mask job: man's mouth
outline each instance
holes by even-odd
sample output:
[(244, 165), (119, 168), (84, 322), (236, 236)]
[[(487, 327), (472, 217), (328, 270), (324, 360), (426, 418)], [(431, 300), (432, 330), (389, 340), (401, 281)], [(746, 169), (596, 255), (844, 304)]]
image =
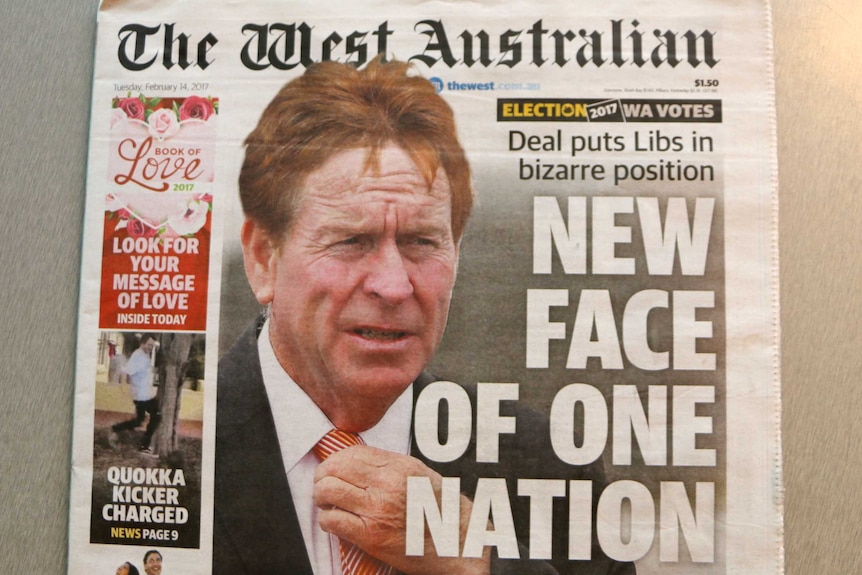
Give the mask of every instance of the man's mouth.
[(394, 341), (402, 338), (406, 336), (408, 332), (402, 331), (383, 330), (365, 329), (354, 329), (354, 333), (365, 339), (387, 341)]

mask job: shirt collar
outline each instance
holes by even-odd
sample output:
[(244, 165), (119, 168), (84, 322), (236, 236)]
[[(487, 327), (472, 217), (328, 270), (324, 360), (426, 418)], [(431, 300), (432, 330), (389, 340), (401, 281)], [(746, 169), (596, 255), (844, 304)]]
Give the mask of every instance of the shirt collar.
[[(262, 328), (257, 342), (263, 379), (273, 415), (286, 473), (290, 471), (334, 426), (322, 411), (281, 366), (275, 355), (269, 335), (269, 319)], [(375, 426), (359, 434), (366, 444), (388, 451), (403, 454), (409, 454), (411, 421), (413, 404), (413, 387), (411, 383), (398, 398)]]

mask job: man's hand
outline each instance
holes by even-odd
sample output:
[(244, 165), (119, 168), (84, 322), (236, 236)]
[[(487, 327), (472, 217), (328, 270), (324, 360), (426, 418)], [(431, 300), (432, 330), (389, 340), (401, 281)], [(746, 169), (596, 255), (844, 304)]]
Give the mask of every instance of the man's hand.
[[(406, 488), (408, 476), (424, 476), (430, 478), (439, 502), (442, 477), (415, 458), (361, 445), (335, 453), (319, 465), (315, 475), (314, 502), (322, 510), (319, 517), (320, 526), (325, 531), (352, 542), (370, 554), (408, 575), (420, 575), (489, 574), (490, 553), (487, 549), (483, 557), (478, 559), (441, 558), (436, 555), (434, 546), (426, 528), (425, 556), (405, 556), (406, 510)], [(472, 507), (471, 501), (462, 495), (460, 508), (462, 545)]]

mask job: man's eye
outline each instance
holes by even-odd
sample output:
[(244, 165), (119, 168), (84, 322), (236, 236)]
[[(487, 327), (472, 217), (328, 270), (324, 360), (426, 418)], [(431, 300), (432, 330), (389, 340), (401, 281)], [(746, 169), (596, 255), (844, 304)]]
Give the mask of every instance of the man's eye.
[(336, 252), (347, 254), (353, 254), (367, 250), (369, 247), (369, 240), (366, 236), (358, 235), (356, 236), (350, 236), (335, 242), (330, 248)]
[(412, 237), (406, 238), (400, 243), (404, 246), (410, 246), (433, 247), (437, 245), (437, 242), (433, 239), (428, 237), (418, 236), (414, 236)]

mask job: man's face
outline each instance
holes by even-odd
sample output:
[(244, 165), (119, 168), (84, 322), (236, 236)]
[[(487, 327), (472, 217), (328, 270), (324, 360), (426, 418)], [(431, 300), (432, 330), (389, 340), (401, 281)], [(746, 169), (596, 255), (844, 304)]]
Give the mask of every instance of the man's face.
[(147, 355), (150, 355), (152, 351), (155, 346), (155, 339), (149, 338), (142, 343), (141, 347)]
[(350, 402), (358, 398), (393, 401), (416, 377), (432, 357), (444, 332), (458, 259), (458, 247), (452, 235), (450, 189), (444, 173), (439, 171), (430, 190), (415, 164), (399, 147), (389, 146), (380, 152), (378, 171), (364, 171), (367, 149), (339, 152), (306, 178), (298, 211), (280, 246), (271, 253), (268, 279), (255, 291), (261, 303), (271, 303), (271, 337), (276, 355), (283, 367), (318, 404), (334, 401)]
[(162, 556), (158, 553), (151, 553), (149, 555), (144, 563), (144, 570), (147, 575), (160, 575), (162, 570)]

